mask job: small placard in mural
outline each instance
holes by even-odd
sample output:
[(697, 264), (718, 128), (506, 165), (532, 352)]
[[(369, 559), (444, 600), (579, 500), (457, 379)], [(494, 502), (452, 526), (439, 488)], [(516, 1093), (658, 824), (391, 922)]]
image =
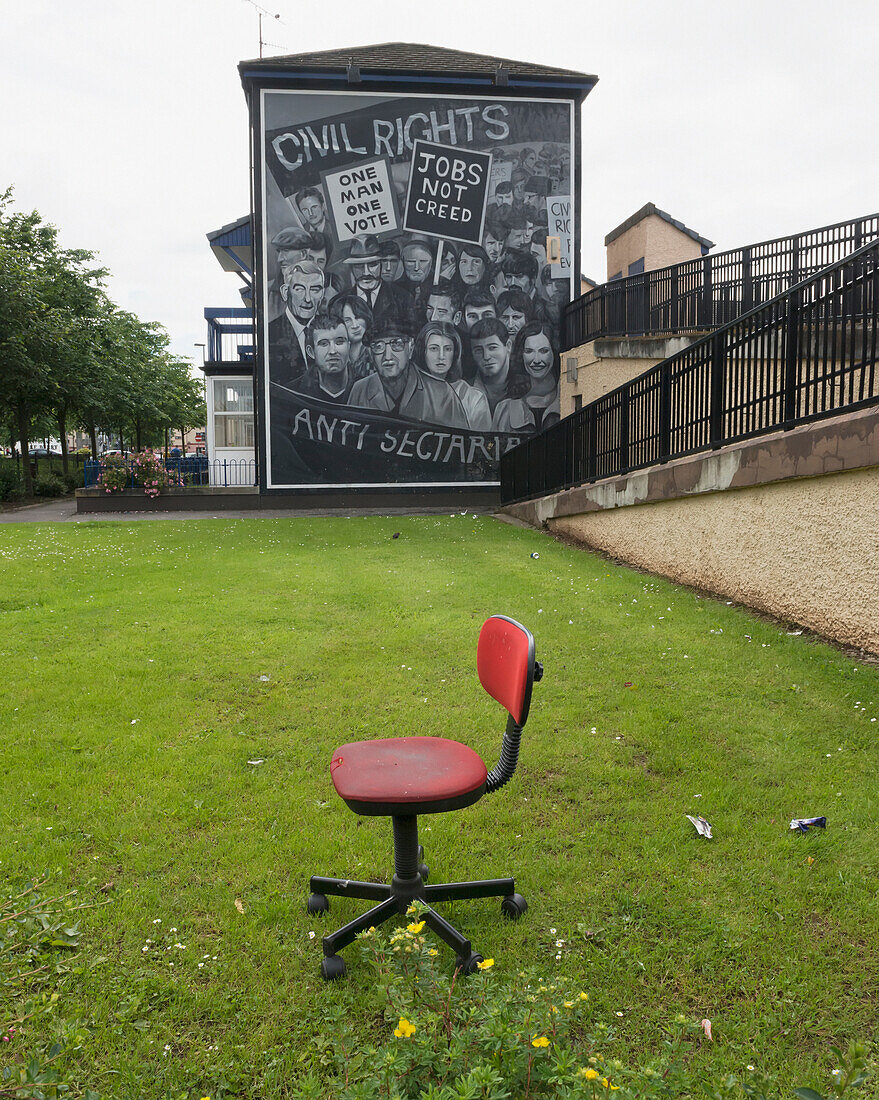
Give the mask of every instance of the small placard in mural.
[[(553, 278), (568, 278), (571, 272), (572, 206), (571, 195), (547, 196), (547, 233), (548, 259), (551, 265)], [(558, 245), (550, 244), (552, 238), (558, 239)]]
[(481, 241), (492, 161), (491, 154), (418, 140), (414, 144), (404, 224), (406, 230), (431, 236), (477, 244)]
[(394, 191), (387, 157), (382, 157), (366, 162), (359, 161), (343, 169), (321, 173), (338, 242), (345, 242), (366, 234), (380, 236), (385, 233), (396, 233), (398, 225)]

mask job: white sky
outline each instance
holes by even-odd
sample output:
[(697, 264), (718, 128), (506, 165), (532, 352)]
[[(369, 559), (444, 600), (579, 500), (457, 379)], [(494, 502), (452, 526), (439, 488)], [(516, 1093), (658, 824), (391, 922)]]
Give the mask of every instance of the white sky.
[[(423, 42), (598, 74), (600, 82), (583, 104), (583, 272), (600, 280), (605, 277), (604, 235), (649, 200), (724, 249), (875, 212), (879, 207), (879, 144), (877, 140), (875, 67), (879, 33), (879, 7), (874, 0), (852, 0), (833, 6), (814, 0), (741, 0), (730, 4), (633, 0), (448, 0), (421, 10), (409, 0), (332, 0), (324, 4), (262, 0), (282, 21), (264, 20), (264, 38), (283, 47), (265, 53), (303, 52), (388, 41)], [(175, 353), (200, 359), (204, 305), (239, 305), (237, 277), (221, 272), (204, 234), (247, 213), (249, 206), (247, 113), (236, 64), (258, 55), (258, 13), (244, 0), (0, 0), (0, 190), (14, 183), (18, 208), (35, 209), (60, 228), (63, 245), (95, 249), (112, 273), (110, 293), (121, 306), (168, 328)]]

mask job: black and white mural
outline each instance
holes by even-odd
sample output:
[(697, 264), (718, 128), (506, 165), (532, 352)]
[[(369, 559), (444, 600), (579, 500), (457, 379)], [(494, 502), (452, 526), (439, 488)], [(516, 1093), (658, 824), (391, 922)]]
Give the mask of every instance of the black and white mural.
[(491, 484), (497, 481), (497, 461), (507, 448), (558, 420), (559, 338), (560, 313), (573, 294), (573, 105), (568, 101), (262, 90), (262, 291), (267, 487)]

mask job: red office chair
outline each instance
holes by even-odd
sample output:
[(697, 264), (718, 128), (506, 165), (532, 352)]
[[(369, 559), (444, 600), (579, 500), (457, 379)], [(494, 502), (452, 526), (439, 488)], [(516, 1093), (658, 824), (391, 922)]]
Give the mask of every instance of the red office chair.
[[(515, 920), (528, 908), (524, 898), (515, 892), (513, 878), (430, 885), (417, 832), (417, 815), (461, 809), (503, 786), (513, 775), (517, 765), (521, 733), (528, 715), (533, 682), (542, 678), (543, 668), (535, 659), (535, 642), (529, 630), (505, 616), (492, 616), (482, 625), (477, 648), (477, 670), (483, 688), (509, 712), (497, 766), (489, 774), (481, 758), (463, 743), (436, 737), (410, 737), (356, 742), (340, 746), (334, 753), (329, 770), (337, 793), (355, 813), (366, 816), (390, 816), (393, 824), (395, 872), (390, 885), (317, 876), (311, 877), (308, 911), (314, 915), (329, 910), (327, 895), (367, 899), (378, 903), (363, 915), (323, 938), (322, 977), (329, 981), (345, 975), (345, 962), (337, 952), (352, 942), (360, 932), (401, 915), (416, 898), (423, 903), (500, 896), (502, 913)], [(428, 905), (420, 915), (437, 936), (457, 951), (457, 965), (465, 974), (474, 971), (483, 956), (473, 953), (470, 941)]]

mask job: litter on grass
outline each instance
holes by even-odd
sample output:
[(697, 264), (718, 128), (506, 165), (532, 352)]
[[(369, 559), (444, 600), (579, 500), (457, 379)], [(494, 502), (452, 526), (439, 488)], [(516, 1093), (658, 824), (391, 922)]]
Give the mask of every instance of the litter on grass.
[(705, 818), (701, 816), (688, 815), (686, 816), (696, 829), (698, 834), (707, 838), (712, 838), (712, 828)]
[(803, 819), (792, 819), (789, 826), (790, 830), (799, 831), (805, 834), (810, 827), (826, 828), (826, 816)]
[(532, 552), (529, 556), (533, 559), (538, 559), (539, 557), (539, 553), (537, 552)]

